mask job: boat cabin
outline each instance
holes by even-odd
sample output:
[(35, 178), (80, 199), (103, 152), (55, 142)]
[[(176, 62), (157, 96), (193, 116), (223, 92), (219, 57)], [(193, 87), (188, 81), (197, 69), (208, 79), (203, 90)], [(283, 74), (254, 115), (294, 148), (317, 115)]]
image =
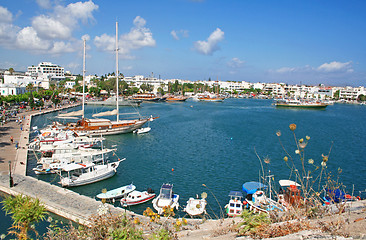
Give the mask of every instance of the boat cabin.
[(242, 214), (243, 208), (243, 204), (242, 200), (243, 196), (242, 192), (238, 191), (230, 191), (229, 195), (230, 199), (229, 203), (230, 204), (226, 205), (226, 211), (228, 216), (231, 217), (239, 216)]
[(293, 181), (289, 180), (280, 180), (279, 183), (281, 187), (279, 193), (279, 202), (284, 204), (287, 205), (297, 206), (301, 205), (302, 195), (301, 197), (301, 192), (299, 188), (301, 185)]
[(167, 184), (163, 184), (160, 190), (160, 199), (170, 199), (168, 200), (172, 199), (173, 195), (172, 189), (173, 187), (173, 185)]

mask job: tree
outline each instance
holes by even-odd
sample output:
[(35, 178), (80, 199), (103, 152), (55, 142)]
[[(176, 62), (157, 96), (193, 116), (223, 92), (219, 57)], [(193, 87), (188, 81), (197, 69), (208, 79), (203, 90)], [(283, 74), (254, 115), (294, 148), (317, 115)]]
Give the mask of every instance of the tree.
[(7, 70), (9, 71), (12, 76), (14, 72), (14, 69), (12, 67)]
[(6, 198), (2, 202), (3, 206), (3, 210), (5, 210), (6, 214), (12, 214), (11, 219), (12, 217), (13, 223), (11, 229), (13, 229), (8, 232), (11, 234), (15, 234), (18, 239), (24, 240), (28, 239), (28, 232), (31, 230), (35, 232), (37, 236), (38, 235), (37, 231), (33, 228), (33, 224), (40, 221), (44, 220), (46, 215), (46, 209), (44, 205), (42, 205), (39, 199), (34, 199), (28, 196), (18, 195), (14, 197), (11, 196)]
[(338, 90), (334, 93), (333, 97), (338, 100), (340, 95), (340, 90)]
[(29, 92), (32, 92), (34, 89), (34, 85), (31, 83), (30, 83), (26, 86), (26, 90)]
[(362, 94), (360, 94), (357, 99), (359, 101), (363, 101), (361, 102), (366, 101), (366, 96)]

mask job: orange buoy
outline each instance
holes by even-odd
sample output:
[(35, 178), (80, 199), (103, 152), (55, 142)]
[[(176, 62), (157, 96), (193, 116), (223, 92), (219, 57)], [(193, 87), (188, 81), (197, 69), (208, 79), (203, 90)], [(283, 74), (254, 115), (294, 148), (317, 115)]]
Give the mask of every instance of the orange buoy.
[(172, 168), (172, 173), (174, 170), (174, 168)]

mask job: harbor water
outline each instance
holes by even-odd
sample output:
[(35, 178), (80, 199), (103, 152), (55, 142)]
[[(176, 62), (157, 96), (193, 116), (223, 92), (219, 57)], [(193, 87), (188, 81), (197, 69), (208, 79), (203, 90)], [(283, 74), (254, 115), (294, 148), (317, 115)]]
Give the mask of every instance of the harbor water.
[[(159, 118), (150, 123), (151, 131), (144, 135), (128, 134), (106, 136), (105, 147), (117, 147), (116, 155), (120, 158), (127, 158), (119, 166), (117, 174), (112, 178), (90, 185), (71, 188), (71, 190), (93, 198), (104, 189), (109, 190), (132, 183), (141, 191), (151, 187), (158, 195), (162, 183), (174, 183), (173, 191), (181, 196), (179, 200), (182, 209), (189, 198), (207, 191), (208, 215), (213, 218), (220, 216), (222, 210), (229, 199), (228, 194), (232, 189), (241, 191), (243, 182), (259, 180), (261, 166), (258, 155), (261, 159), (266, 173), (270, 170), (274, 177), (274, 181), (278, 186), (278, 180), (289, 178), (290, 170), (282, 159), (286, 154), (280, 143), (276, 132), (281, 131), (281, 143), (296, 160), (294, 136), (288, 125), (293, 123), (297, 124), (296, 135), (299, 138), (311, 137), (305, 151), (305, 159), (314, 159), (314, 164), (319, 166), (322, 160), (322, 154), (330, 156), (326, 167), (336, 178), (339, 167), (343, 170), (339, 179), (346, 187), (348, 193), (358, 196), (360, 191), (366, 189), (365, 175), (366, 171), (366, 146), (365, 142), (366, 130), (366, 106), (338, 104), (329, 106), (324, 110), (298, 109), (278, 109), (273, 106), (271, 100), (241, 99), (227, 99), (223, 102), (197, 102), (191, 101), (172, 103), (165, 102), (157, 103), (144, 103), (137, 109), (142, 116), (159, 116)], [(59, 186), (57, 175), (44, 175), (36, 176), (31, 170), (35, 165), (35, 158), (30, 153), (27, 174)], [(32, 125), (41, 128), (55, 120), (56, 112), (33, 118)], [(93, 113), (111, 109), (107, 107), (101, 107), (86, 105), (86, 116), (90, 118)], [(148, 207), (152, 207), (151, 202), (127, 208), (137, 213), (141, 213)], [(128, 112), (137, 110), (129, 107), (119, 109), (122, 113), (120, 118), (129, 116)], [(182, 217), (186, 214), (180, 210), (177, 214)], [(115, 206), (120, 206), (120, 202), (115, 202)], [(265, 158), (267, 163), (263, 163)]]

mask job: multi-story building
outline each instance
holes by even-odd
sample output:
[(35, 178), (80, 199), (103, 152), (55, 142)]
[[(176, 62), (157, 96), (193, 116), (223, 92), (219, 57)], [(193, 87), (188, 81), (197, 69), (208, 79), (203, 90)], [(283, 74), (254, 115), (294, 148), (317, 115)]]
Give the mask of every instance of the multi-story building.
[(65, 79), (64, 70), (64, 68), (52, 63), (48, 62), (42, 62), (37, 65), (39, 66), (32, 66), (28, 67), (28, 71), (27, 74), (34, 77), (39, 77), (46, 78), (52, 81), (60, 81)]

